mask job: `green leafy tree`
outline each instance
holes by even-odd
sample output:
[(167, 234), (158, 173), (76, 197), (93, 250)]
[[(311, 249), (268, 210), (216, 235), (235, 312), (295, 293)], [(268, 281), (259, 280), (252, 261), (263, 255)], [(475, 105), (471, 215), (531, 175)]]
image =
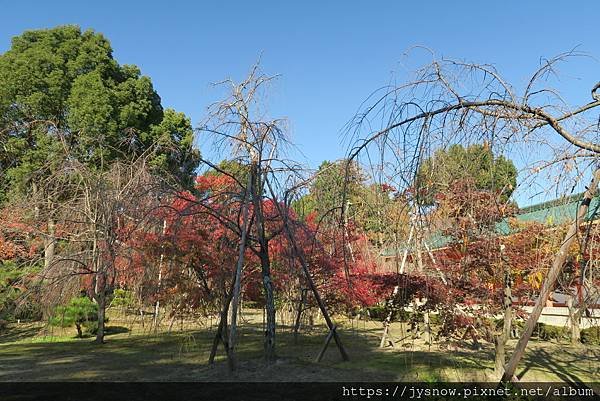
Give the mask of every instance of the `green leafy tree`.
[(77, 332), (77, 337), (82, 338), (83, 336), (83, 332), (82, 327), (86, 328), (88, 331), (93, 332), (97, 326), (97, 314), (98, 306), (87, 297), (85, 296), (79, 296), (81, 297), (72, 298), (68, 304), (64, 306), (58, 306), (50, 320), (50, 324), (54, 326), (65, 327), (70, 327), (75, 325)]
[(62, 26), (51, 29), (27, 31), (13, 39), (11, 48), (0, 56), (0, 129), (3, 145), (0, 149), (0, 170), (6, 171), (8, 182), (0, 185), (21, 192), (26, 191), (39, 176), (61, 164), (65, 157), (64, 147), (69, 147), (69, 157), (75, 157), (81, 162), (105, 169), (112, 161), (143, 153), (156, 144), (153, 165), (176, 175), (187, 184), (191, 184), (193, 175), (199, 160), (199, 153), (192, 147), (193, 133), (189, 118), (172, 110), (163, 111), (160, 99), (148, 77), (142, 75), (138, 67), (131, 65), (119, 65), (113, 57), (109, 41), (102, 35), (90, 30), (83, 32), (76, 26)]
[(41, 306), (37, 299), (33, 299), (33, 297), (22, 297), (29, 285), (33, 285), (30, 279), (30, 275), (37, 273), (39, 269), (35, 266), (23, 268), (12, 261), (4, 261), (0, 259), (0, 320), (13, 321), (18, 319), (29, 320), (38, 320), (42, 315)]
[[(346, 160), (340, 160), (333, 162), (325, 161), (320, 165), (307, 195), (296, 201), (292, 206), (302, 217), (312, 212), (316, 212), (319, 218), (335, 219), (336, 217), (341, 216), (342, 207), (347, 207), (347, 205), (343, 205), (345, 199), (347, 203), (353, 204), (357, 202), (357, 198), (361, 196), (361, 192), (364, 188), (364, 184), (365, 176), (357, 163), (351, 162), (349, 167)], [(344, 198), (344, 191), (347, 193)]]
[(113, 57), (111, 45), (103, 35), (90, 30), (83, 32), (76, 26), (60, 26), (50, 29), (27, 31), (13, 39), (11, 48), (0, 57), (0, 172), (0, 203), (13, 199), (27, 199), (32, 206), (34, 219), (42, 224), (44, 244), (44, 265), (49, 267), (54, 257), (56, 241), (55, 227), (60, 218), (57, 214), (57, 206), (75, 195), (64, 191), (65, 183), (49, 178), (60, 176), (65, 166), (75, 161), (91, 170), (106, 171), (116, 162), (133, 160), (141, 155), (148, 155), (147, 159), (156, 173), (175, 177), (185, 186), (192, 186), (200, 154), (193, 146), (193, 132), (190, 120), (183, 114), (170, 109), (163, 110), (160, 97), (154, 89), (150, 78), (142, 75), (139, 68), (133, 65), (120, 65)]
[(499, 192), (503, 203), (507, 201), (516, 187), (517, 170), (512, 161), (502, 156), (495, 156), (487, 144), (481, 145), (477, 144), (466, 147), (456, 144), (446, 149), (437, 150), (433, 156), (424, 161), (417, 173), (416, 184), (421, 204), (429, 205), (433, 204), (436, 195), (449, 189), (454, 182), (467, 179), (474, 181), (475, 189)]
[(355, 197), (354, 203), (350, 207), (349, 214), (367, 236), (371, 243), (380, 248), (390, 243), (395, 243), (403, 234), (409, 234), (405, 232), (410, 223), (408, 214), (409, 206), (404, 197), (397, 193), (394, 187), (387, 184), (372, 184), (361, 188), (360, 195)]
[(356, 227), (366, 234), (371, 242), (379, 247), (400, 235), (407, 224), (407, 210), (406, 203), (393, 187), (387, 184), (369, 184), (366, 180), (366, 175), (357, 163), (353, 162), (348, 166), (346, 159), (333, 162), (325, 161), (321, 164), (309, 189), (309, 193), (294, 202), (292, 206), (299, 216), (305, 216), (312, 212), (316, 212), (318, 218), (322, 219), (324, 224), (340, 224), (339, 218), (342, 214), (342, 208), (346, 208), (345, 218), (354, 223)]

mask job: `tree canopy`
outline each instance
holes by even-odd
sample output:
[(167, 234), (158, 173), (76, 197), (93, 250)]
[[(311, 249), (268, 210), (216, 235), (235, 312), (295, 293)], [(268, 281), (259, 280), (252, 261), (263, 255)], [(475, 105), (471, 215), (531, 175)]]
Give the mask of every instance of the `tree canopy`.
[(455, 181), (467, 179), (473, 180), (475, 188), (481, 190), (486, 190), (500, 193), (502, 202), (506, 202), (510, 197), (516, 187), (517, 171), (512, 161), (501, 155), (495, 155), (487, 144), (476, 144), (465, 147), (456, 143), (446, 149), (441, 149), (435, 152), (432, 157), (424, 160), (417, 173), (416, 185), (421, 196), (420, 200), (422, 204), (432, 204), (435, 196), (441, 192), (448, 189)]
[(341, 216), (341, 208), (347, 205), (342, 205), (344, 197), (344, 190), (347, 202), (354, 203), (356, 199), (360, 194), (365, 184), (365, 176), (360, 167), (357, 163), (352, 162), (348, 166), (346, 160), (340, 160), (332, 162), (326, 160), (321, 163), (309, 188), (309, 193), (294, 203), (293, 207), (297, 211), (299, 215), (306, 215), (315, 211), (320, 219), (328, 215)]
[(0, 151), (0, 169), (7, 172), (7, 182), (0, 185), (21, 192), (37, 173), (54, 169), (52, 163), (59, 164), (64, 158), (64, 148), (68, 147), (70, 156), (88, 165), (106, 168), (112, 161), (143, 153), (154, 145), (153, 166), (173, 173), (187, 184), (191, 184), (193, 174), (198, 163), (199, 153), (193, 147), (193, 132), (190, 120), (183, 114), (169, 109), (163, 110), (160, 97), (155, 90), (149, 77), (142, 75), (140, 69), (133, 65), (120, 65), (113, 57), (111, 45), (103, 35), (90, 30), (83, 32), (76, 26), (61, 26), (50, 29), (27, 31), (13, 39), (11, 48), (0, 56), (0, 129), (3, 145)]

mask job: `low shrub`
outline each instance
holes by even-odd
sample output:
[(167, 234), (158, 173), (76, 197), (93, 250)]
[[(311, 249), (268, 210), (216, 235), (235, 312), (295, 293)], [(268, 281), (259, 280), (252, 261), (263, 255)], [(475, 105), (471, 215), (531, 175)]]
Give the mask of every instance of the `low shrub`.
[(94, 329), (96, 332), (98, 327), (97, 320), (97, 314), (98, 308), (97, 304), (93, 303), (87, 296), (74, 297), (66, 306), (59, 306), (55, 309), (54, 314), (50, 319), (50, 324), (55, 326), (68, 327), (75, 325), (77, 332), (77, 337), (83, 337), (83, 327), (87, 333), (94, 334)]
[(376, 306), (372, 306), (367, 309), (368, 313), (368, 315), (371, 319), (378, 320), (382, 321), (386, 319), (388, 314), (388, 311), (386, 307), (382, 305), (374, 305)]
[(133, 308), (136, 303), (135, 295), (133, 291), (118, 288), (113, 291), (112, 298), (109, 303), (111, 307), (126, 308)]
[(256, 301), (248, 300), (244, 300), (243, 303), (243, 307), (249, 309), (262, 309), (263, 307), (263, 305)]
[(587, 329), (582, 329), (580, 333), (582, 343), (592, 345), (600, 345), (600, 326), (594, 326), (596, 327), (585, 328)]
[[(569, 339), (570, 335), (568, 328), (557, 326), (549, 325), (542, 323), (538, 323), (536, 328), (538, 337), (542, 340), (548, 341), (552, 340), (561, 341), (559, 340)], [(534, 336), (536, 331), (534, 328)]]
[[(368, 308), (368, 313), (370, 318), (374, 320), (384, 321), (388, 316), (390, 309), (383, 305), (376, 305)], [(393, 313), (392, 317), (392, 321), (405, 322), (409, 321), (413, 316), (415, 312), (410, 312), (400, 308)], [(423, 321), (422, 313), (417, 313), (422, 316), (420, 317), (420, 321)]]

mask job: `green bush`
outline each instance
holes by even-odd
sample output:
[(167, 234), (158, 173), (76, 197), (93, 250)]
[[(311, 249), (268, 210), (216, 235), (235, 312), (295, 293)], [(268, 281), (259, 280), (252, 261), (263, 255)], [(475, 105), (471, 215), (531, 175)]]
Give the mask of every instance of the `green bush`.
[(435, 326), (441, 326), (443, 323), (443, 321), (441, 317), (438, 313), (430, 313), (429, 317), (430, 325)]
[(131, 308), (135, 306), (135, 295), (133, 291), (122, 289), (115, 289), (113, 293), (112, 299), (110, 302), (110, 306), (115, 307), (127, 308)]
[(371, 319), (383, 321), (387, 318), (388, 312), (386, 307), (382, 305), (377, 305), (367, 308), (368, 314), (368, 315)]
[(246, 309), (262, 309), (263, 307), (264, 306), (260, 303), (256, 301), (250, 300), (243, 300), (243, 308)]
[(77, 337), (81, 338), (83, 335), (82, 326), (86, 332), (92, 334), (98, 329), (97, 316), (98, 306), (87, 297), (82, 296), (71, 299), (69, 303), (65, 306), (60, 306), (55, 309), (54, 314), (50, 319), (50, 324), (55, 326), (64, 327), (69, 327), (75, 325), (77, 332)]
[[(564, 327), (548, 325), (543, 323), (538, 323), (536, 328), (538, 337), (542, 340), (548, 341), (555, 340), (559, 341), (565, 339), (569, 339), (570, 335), (568, 329)], [(536, 331), (534, 328), (534, 335)]]
[(23, 320), (40, 320), (42, 315), (41, 307), (37, 299), (30, 297), (26, 299), (21, 298), (23, 285), (27, 286), (30, 284), (27, 279), (27, 275), (36, 272), (38, 268), (35, 266), (24, 268), (19, 267), (12, 261), (0, 261), (0, 319), (12, 322), (18, 319)]
[[(378, 305), (367, 308), (369, 315), (371, 319), (375, 320), (384, 321), (387, 317), (390, 310), (384, 305)], [(415, 317), (415, 313), (407, 311), (402, 308), (398, 308), (395, 312), (392, 317), (392, 321), (402, 322), (406, 322), (410, 320)], [(423, 321), (422, 313), (418, 312), (417, 315), (418, 315), (417, 320), (421, 322)]]
[(581, 338), (581, 342), (585, 344), (596, 345), (600, 345), (600, 326), (594, 326), (596, 327), (585, 328), (587, 329), (582, 329), (580, 333)]

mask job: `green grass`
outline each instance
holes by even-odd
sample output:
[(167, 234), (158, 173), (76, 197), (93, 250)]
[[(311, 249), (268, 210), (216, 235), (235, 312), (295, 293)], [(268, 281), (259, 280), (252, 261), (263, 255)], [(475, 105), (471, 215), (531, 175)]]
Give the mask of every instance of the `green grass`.
[[(310, 331), (304, 330), (297, 343), (288, 327), (277, 332), (277, 363), (267, 367), (262, 360), (262, 325), (256, 317), (240, 327), (237, 351), (239, 366), (238, 372), (232, 375), (227, 370), (222, 347), (220, 347), (214, 366), (208, 366), (207, 362), (214, 334), (214, 326), (202, 327), (191, 321), (169, 334), (166, 329), (155, 334), (130, 321), (111, 318), (105, 345), (94, 344), (93, 338), (74, 339), (75, 329), (48, 329), (39, 324), (11, 325), (8, 330), (0, 335), (0, 381), (38, 380), (45, 381), (75, 380), (205, 381), (230, 380), (265, 381), (455, 381), (482, 381), (493, 380), (493, 350), (490, 344), (477, 352), (468, 348), (442, 349), (437, 345), (428, 346), (417, 340), (408, 340), (394, 348), (379, 349), (380, 322), (362, 322), (352, 329), (347, 323), (340, 330), (341, 338), (351, 358), (349, 362), (342, 361), (333, 341), (321, 363), (316, 363), (315, 358), (323, 344), (326, 333), (325, 327), (319, 326)], [(600, 382), (600, 347), (574, 347), (567, 345), (534, 341), (530, 345), (518, 373), (525, 381), (559, 381)], [(399, 337), (400, 326), (393, 323), (391, 333)]]

